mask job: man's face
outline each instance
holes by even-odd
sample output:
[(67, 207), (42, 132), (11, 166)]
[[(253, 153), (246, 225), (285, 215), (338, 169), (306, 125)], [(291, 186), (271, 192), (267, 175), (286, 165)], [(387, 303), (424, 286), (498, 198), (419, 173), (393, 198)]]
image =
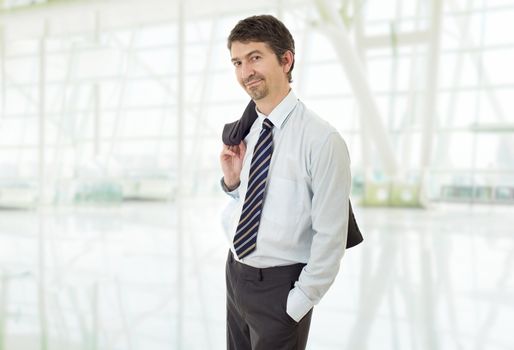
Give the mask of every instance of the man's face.
[(287, 74), (284, 70), (284, 66), (280, 65), (274, 52), (263, 42), (244, 42), (234, 41), (231, 46), (231, 55), (238, 81), (241, 85), (254, 101), (257, 101), (269, 97), (273, 98), (280, 90), (283, 85), (288, 83)]

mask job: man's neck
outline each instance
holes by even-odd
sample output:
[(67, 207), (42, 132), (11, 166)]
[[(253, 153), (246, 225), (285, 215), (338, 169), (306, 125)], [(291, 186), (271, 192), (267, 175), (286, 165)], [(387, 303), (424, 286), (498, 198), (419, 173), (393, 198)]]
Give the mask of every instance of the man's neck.
[(269, 96), (264, 99), (257, 101), (255, 101), (257, 108), (260, 112), (266, 116), (270, 116), (268, 115), (274, 110), (276, 106), (278, 106), (289, 93), (291, 89), (288, 85), (287, 89), (286, 89), (279, 94), (277, 94), (273, 97)]

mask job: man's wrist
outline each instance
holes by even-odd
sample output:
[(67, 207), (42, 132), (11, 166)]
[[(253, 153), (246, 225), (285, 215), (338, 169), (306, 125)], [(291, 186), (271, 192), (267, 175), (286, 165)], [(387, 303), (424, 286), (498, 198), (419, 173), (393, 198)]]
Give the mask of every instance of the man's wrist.
[(228, 192), (231, 192), (238, 188), (240, 184), (240, 181), (238, 181), (233, 185), (230, 186), (226, 184), (224, 177), (222, 177), (221, 180), (221, 184), (224, 190)]

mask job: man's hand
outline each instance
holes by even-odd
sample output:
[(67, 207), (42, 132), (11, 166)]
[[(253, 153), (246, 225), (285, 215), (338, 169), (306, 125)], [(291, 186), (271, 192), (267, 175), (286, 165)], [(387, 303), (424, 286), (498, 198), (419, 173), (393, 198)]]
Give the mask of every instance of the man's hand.
[(224, 176), (224, 181), (226, 186), (230, 189), (235, 189), (239, 185), (240, 181), (240, 175), (246, 150), (246, 146), (243, 140), (239, 145), (227, 146), (229, 145), (223, 145), (222, 151), (220, 155), (220, 161), (222, 169)]

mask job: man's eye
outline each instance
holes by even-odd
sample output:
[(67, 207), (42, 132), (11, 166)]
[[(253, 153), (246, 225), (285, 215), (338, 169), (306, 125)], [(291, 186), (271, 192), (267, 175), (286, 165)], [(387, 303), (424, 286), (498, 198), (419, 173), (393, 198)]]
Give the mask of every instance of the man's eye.
[(234, 61), (233, 64), (235, 67), (242, 65), (240, 64), (242, 63), (238, 61)]
[(256, 61), (260, 59), (262, 57), (258, 56), (254, 56), (250, 59), (253, 61)]

